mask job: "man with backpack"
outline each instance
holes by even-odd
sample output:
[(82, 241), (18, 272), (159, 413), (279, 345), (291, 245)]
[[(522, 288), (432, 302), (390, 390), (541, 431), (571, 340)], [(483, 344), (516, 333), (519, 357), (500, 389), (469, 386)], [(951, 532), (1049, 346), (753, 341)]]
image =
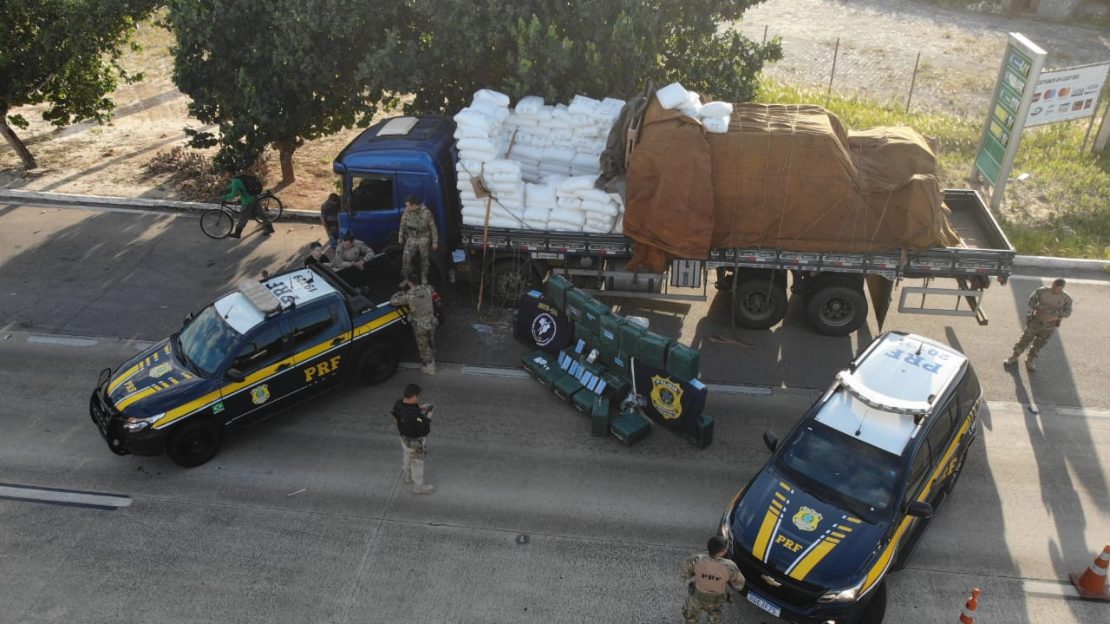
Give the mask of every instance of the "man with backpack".
[(241, 205), (238, 221), (234, 231), (227, 235), (231, 238), (239, 239), (248, 220), (256, 216), (262, 221), (263, 235), (268, 235), (274, 232), (273, 226), (266, 218), (257, 199), (263, 189), (260, 181), (256, 176), (246, 173), (238, 173), (236, 166), (229, 165), (224, 168), (230, 179), (229, 192), (223, 197), (223, 201), (229, 201), (239, 198)]

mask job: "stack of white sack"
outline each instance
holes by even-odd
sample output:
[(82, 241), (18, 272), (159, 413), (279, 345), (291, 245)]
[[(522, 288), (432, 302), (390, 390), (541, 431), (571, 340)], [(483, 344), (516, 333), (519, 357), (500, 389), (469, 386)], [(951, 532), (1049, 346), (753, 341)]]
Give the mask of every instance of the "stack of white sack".
[(506, 147), (500, 140), (500, 130), (510, 113), (508, 109), (509, 98), (503, 94), (487, 89), (483, 89), (476, 92), (471, 104), (455, 115), (456, 128), (455, 135), (460, 159), (484, 162), (499, 158), (504, 154)]
[(712, 102), (702, 105), (699, 94), (686, 90), (680, 83), (676, 82), (657, 90), (655, 95), (663, 108), (676, 110), (701, 122), (708, 132), (715, 133), (727, 133), (732, 113), (732, 104), (725, 102)]
[(611, 194), (594, 188), (593, 183), (595, 176), (578, 176), (565, 179), (555, 187), (556, 208), (548, 216), (548, 229), (555, 230), (581, 231), (591, 233), (621, 233), (615, 227), (623, 215), (623, 205), (618, 194)]
[[(465, 225), (485, 225), (488, 203), (490, 227), (498, 227), (610, 233), (622, 218), (623, 206), (618, 196), (599, 191), (581, 196), (580, 192), (593, 191), (593, 181), (600, 172), (600, 154), (604, 150), (609, 130), (623, 108), (624, 101), (610, 98), (601, 101), (581, 95), (575, 96), (569, 105), (547, 105), (539, 96), (525, 96), (509, 111), (509, 97), (484, 89), (475, 93), (472, 104), (455, 116), (457, 146), (459, 150), (458, 183)], [(480, 199), (474, 192), (474, 178), (478, 178), (493, 197)]]

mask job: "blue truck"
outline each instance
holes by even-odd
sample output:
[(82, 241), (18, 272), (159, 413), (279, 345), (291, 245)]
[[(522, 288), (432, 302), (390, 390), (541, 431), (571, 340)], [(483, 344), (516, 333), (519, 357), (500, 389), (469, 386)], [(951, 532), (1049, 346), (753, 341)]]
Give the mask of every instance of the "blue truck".
[[(922, 278), (922, 287), (901, 287), (900, 312), (973, 316), (984, 326), (988, 320), (980, 304), (992, 277), (1004, 284), (1010, 274), (1015, 251), (980, 196), (972, 190), (945, 190), (945, 200), (952, 212), (951, 222), (969, 247), (944, 247), (912, 252), (897, 249), (879, 253), (801, 252), (788, 249), (714, 249), (704, 258), (675, 259), (663, 274), (624, 271), (635, 243), (622, 235), (472, 226), (463, 223), (456, 173), (455, 124), (451, 118), (431, 116), (386, 119), (366, 129), (337, 156), (332, 165), (342, 184), (340, 226), (378, 250), (396, 249), (397, 232), (405, 198), (411, 194), (423, 200), (436, 218), (441, 243), (433, 258), (433, 279), (452, 281), (459, 272), (486, 276), (485, 290), (496, 300), (513, 303), (521, 293), (537, 286), (551, 270), (563, 274), (581, 288), (622, 296), (673, 300), (709, 298), (709, 281), (728, 298), (736, 325), (761, 330), (778, 324), (787, 312), (788, 292), (803, 298), (808, 320), (815, 330), (826, 335), (847, 335), (865, 323), (869, 308), (865, 290), (869, 291), (880, 324), (887, 311), (896, 286), (904, 278)], [(954, 278), (957, 288), (940, 288), (931, 283), (938, 278)], [(946, 299), (944, 307), (932, 305), (940, 298)]]

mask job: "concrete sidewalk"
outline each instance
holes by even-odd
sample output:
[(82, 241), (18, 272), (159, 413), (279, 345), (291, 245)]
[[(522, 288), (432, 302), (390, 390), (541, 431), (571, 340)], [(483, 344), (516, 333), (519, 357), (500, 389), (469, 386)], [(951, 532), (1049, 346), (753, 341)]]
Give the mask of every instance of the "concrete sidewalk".
[[(111, 208), (173, 212), (196, 212), (216, 208), (217, 204), (141, 198), (127, 198), (9, 189), (0, 189), (0, 202), (38, 204), (54, 204), (90, 206)], [(1018, 255), (1015, 259), (1014, 269), (1035, 269), (1049, 271), (1059, 271), (1110, 274), (1110, 261)], [(287, 209), (283, 211), (283, 219), (296, 222), (317, 223), (319, 219), (319, 212)]]

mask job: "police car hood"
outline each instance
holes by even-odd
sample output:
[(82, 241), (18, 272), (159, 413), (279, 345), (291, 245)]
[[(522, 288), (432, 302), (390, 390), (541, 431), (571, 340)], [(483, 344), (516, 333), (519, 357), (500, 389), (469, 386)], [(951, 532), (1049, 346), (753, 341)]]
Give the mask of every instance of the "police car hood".
[(874, 524), (807, 493), (772, 466), (767, 466), (757, 476), (737, 505), (730, 527), (735, 545), (767, 564), (783, 576), (805, 583), (829, 589), (846, 588), (859, 581), (872, 565), (885, 527)]
[(165, 411), (181, 403), (183, 398), (192, 395), (204, 380), (199, 377), (182, 362), (169, 339), (165, 339), (131, 359), (119, 368), (108, 383), (108, 395), (114, 407), (130, 416), (145, 417)]

